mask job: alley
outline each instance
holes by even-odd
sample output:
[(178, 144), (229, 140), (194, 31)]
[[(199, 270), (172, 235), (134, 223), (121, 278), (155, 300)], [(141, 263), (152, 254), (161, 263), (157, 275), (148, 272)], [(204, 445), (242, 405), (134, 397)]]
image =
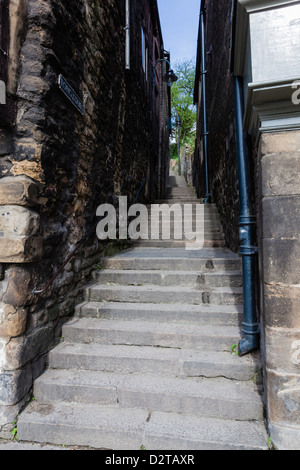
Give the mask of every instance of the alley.
[[(239, 341), (242, 310), (241, 266), (239, 257), (219, 244), (212, 236), (217, 231), (221, 235), (217, 212), (212, 204), (206, 211), (204, 223), (210, 227), (205, 236), (208, 246), (196, 251), (174, 246), (172, 240), (163, 244), (140, 241), (135, 247), (102, 261), (102, 270), (95, 272), (93, 284), (86, 288), (86, 301), (78, 307), (76, 317), (64, 326), (61, 344), (50, 353), (49, 368), (36, 382), (34, 392), (35, 401), (22, 413), (18, 421), (18, 438), (23, 441), (82, 446), (119, 450), (144, 448), (148, 450), (201, 449), (224, 449), (241, 450), (267, 449), (267, 437), (263, 420), (263, 407), (259, 377), (261, 364), (258, 352), (241, 359), (231, 352), (232, 346)], [(199, 204), (193, 192), (186, 185), (183, 178), (173, 175), (167, 195), (169, 201), (181, 204), (186, 201)]]

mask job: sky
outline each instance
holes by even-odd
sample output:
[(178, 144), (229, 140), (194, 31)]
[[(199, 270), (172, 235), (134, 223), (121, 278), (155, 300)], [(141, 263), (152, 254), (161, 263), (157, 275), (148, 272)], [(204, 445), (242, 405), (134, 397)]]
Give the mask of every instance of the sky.
[(170, 51), (171, 55), (171, 64), (174, 64), (185, 59), (196, 61), (197, 44), (199, 20), (200, 8), (200, 0), (158, 0), (158, 4), (159, 10), (165, 50)]

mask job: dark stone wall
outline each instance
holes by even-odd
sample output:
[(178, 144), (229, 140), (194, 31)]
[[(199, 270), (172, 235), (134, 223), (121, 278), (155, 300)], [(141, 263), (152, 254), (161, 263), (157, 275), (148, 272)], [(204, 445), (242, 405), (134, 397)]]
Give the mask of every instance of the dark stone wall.
[[(238, 172), (236, 155), (234, 113), (233, 86), (231, 67), (232, 39), (232, 0), (219, 1), (211, 0), (206, 2), (206, 44), (207, 56), (206, 61), (207, 75), (207, 115), (209, 136), (208, 137), (208, 155), (210, 180), (212, 197), (219, 210), (227, 244), (232, 250), (237, 252), (240, 246), (238, 225), (240, 208), (239, 203)], [(205, 176), (204, 158), (202, 146), (202, 120), (201, 93), (198, 92), (198, 125), (193, 168), (195, 186), (199, 197), (205, 197)], [(251, 145), (249, 141), (249, 154), (251, 160), (253, 154)], [(254, 177), (254, 169), (251, 173)]]
[[(103, 203), (118, 204), (117, 196), (128, 196), (129, 204), (133, 201), (145, 177), (147, 182), (140, 194), (140, 201), (147, 200), (155, 194), (157, 185), (158, 159), (160, 143), (157, 134), (152, 133), (159, 116), (153, 82), (154, 43), (158, 44), (159, 55), (163, 49), (159, 20), (150, 0), (131, 2), (131, 70), (125, 71), (125, 3), (119, 0), (32, 0), (22, 1), (22, 9), (16, 1), (11, 0), (11, 16), (17, 24), (11, 20), (11, 34), (13, 38), (15, 63), (9, 79), (17, 85), (11, 87), (11, 98), (16, 106), (14, 123), (0, 128), (0, 204), (10, 223), (0, 220), (0, 255), (1, 265), (0, 306), (3, 313), (0, 319), (0, 430), (17, 410), (25, 395), (30, 392), (33, 381), (44, 368), (48, 350), (59, 341), (62, 325), (74, 312), (75, 307), (82, 299), (83, 290), (97, 264), (110, 247), (110, 243), (100, 242), (94, 233), (44, 295), (32, 295), (32, 288), (43, 288), (96, 221), (96, 208)], [(63, 94), (58, 85), (58, 76), (62, 74), (85, 104), (85, 116), (81, 115)], [(148, 75), (142, 69), (141, 26), (145, 31), (149, 57)], [(10, 232), (18, 217), (22, 222), (15, 233)]]

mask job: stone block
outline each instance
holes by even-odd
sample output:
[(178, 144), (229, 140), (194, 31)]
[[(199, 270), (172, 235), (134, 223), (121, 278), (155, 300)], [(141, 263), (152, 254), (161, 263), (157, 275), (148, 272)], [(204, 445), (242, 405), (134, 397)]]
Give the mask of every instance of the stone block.
[(279, 374), (271, 370), (267, 371), (268, 386), (267, 390), (268, 392), (269, 414), (269, 419), (275, 423), (282, 423), (291, 426), (293, 425), (300, 426), (300, 411), (299, 407), (300, 397), (300, 374)]
[(0, 306), (0, 336), (3, 337), (7, 336), (10, 337), (16, 337), (20, 335), (25, 332), (26, 328), (27, 318), (27, 311), (24, 309), (15, 310), (17, 309), (11, 305), (1, 303)]
[(262, 134), (261, 141), (260, 150), (261, 156), (269, 154), (295, 153), (300, 152), (300, 131), (292, 131), (290, 132), (286, 132), (266, 133)]
[(8, 205), (33, 206), (38, 204), (38, 187), (36, 183), (28, 177), (24, 176), (17, 176), (15, 177), (5, 177), (0, 180), (0, 205)]
[(300, 375), (300, 328), (296, 329), (266, 327), (265, 332), (266, 362), (267, 368), (275, 371), (279, 374), (280, 373), (296, 375)]
[(27, 263), (41, 260), (43, 252), (43, 237), (26, 237), (22, 237), (0, 238), (0, 263)]
[(5, 360), (3, 366), (4, 370), (9, 371), (13, 371), (22, 368), (31, 361), (48, 351), (53, 344), (53, 327), (49, 325), (33, 331), (25, 337), (25, 336), (14, 338), (6, 345), (6, 351)]
[(6, 130), (5, 128), (0, 130), (0, 156), (3, 156), (8, 154), (13, 153), (14, 149), (14, 145), (13, 140), (11, 133)]
[(261, 204), (261, 222), (262, 238), (299, 238), (300, 230), (300, 218), (295, 215), (300, 214), (300, 196), (296, 195), (297, 196), (290, 196), (272, 197), (264, 198)]
[(299, 283), (300, 275), (300, 238), (296, 239), (284, 239), (286, 238), (276, 239), (266, 239), (262, 240), (263, 262), (264, 282), (267, 284), (278, 284), (280, 283), (290, 285), (296, 285)]
[(299, 194), (300, 188), (300, 161), (299, 154), (286, 154), (282, 155), (267, 155), (261, 159), (261, 188), (262, 196), (289, 195)]
[(7, 304), (13, 305), (15, 307), (23, 307), (30, 298), (31, 289), (30, 285), (31, 275), (25, 268), (21, 267), (12, 267), (6, 271), (5, 277), (5, 281), (2, 286), (2, 300)]
[(31, 388), (32, 384), (32, 374), (31, 367), (29, 366), (23, 369), (18, 371), (4, 372), (0, 374), (0, 406), (6, 405), (11, 406), (15, 405), (21, 401)]
[(279, 425), (274, 423), (270, 422), (268, 426), (271, 439), (275, 446), (277, 450), (286, 451), (296, 450), (299, 451), (300, 433), (300, 426), (288, 426), (280, 424)]
[(275, 326), (285, 328), (300, 328), (300, 286), (298, 285), (290, 286), (274, 284), (275, 285), (270, 285), (264, 284), (264, 308), (265, 324), (268, 326)]
[(0, 438), (7, 439), (11, 439), (12, 436), (11, 431), (15, 426), (13, 422), (17, 417), (20, 410), (25, 404), (24, 402), (20, 402), (14, 406), (0, 405)]
[(7, 205), (8, 206), (0, 206), (0, 237), (8, 238), (18, 236), (33, 236), (37, 234), (39, 227), (40, 218), (38, 214), (24, 207)]

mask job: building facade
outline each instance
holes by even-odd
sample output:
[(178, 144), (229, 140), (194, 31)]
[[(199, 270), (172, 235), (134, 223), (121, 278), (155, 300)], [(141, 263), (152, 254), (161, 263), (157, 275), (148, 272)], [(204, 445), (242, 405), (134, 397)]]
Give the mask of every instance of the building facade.
[[(300, 1), (253, 0), (223, 1), (206, 0), (201, 2), (195, 101), (198, 106), (198, 129), (194, 159), (194, 182), (199, 196), (204, 197), (208, 188), (210, 197), (219, 207), (227, 243), (234, 251), (241, 250), (242, 255), (255, 258), (256, 285), (255, 290), (256, 330), (250, 333), (258, 336), (259, 328), (266, 397), (266, 419), (270, 436), (277, 449), (300, 449), (300, 270), (300, 195), (300, 110), (299, 89), (300, 67), (297, 55), (300, 45), (299, 25), (300, 19)], [(243, 196), (247, 198), (247, 223), (241, 215), (245, 208)], [(246, 248), (245, 239), (252, 229), (253, 236)], [(244, 276), (244, 289), (248, 289), (248, 279)]]
[(97, 207), (102, 203), (118, 204), (118, 196), (127, 196), (129, 205), (139, 193), (140, 201), (148, 201), (163, 194), (166, 180), (169, 104), (170, 93), (167, 85), (161, 78), (169, 67), (164, 49), (156, 0), (129, 1), (123, 0), (77, 0), (0, 0), (0, 79), (6, 90), (6, 104), (0, 104), (0, 285), (0, 433), (2, 437), (28, 398), (34, 381), (44, 370), (48, 352), (59, 340), (62, 325), (74, 312), (75, 305), (82, 300), (83, 288), (89, 281), (92, 272), (110, 247), (96, 238), (95, 230), (50, 287), (43, 294), (33, 292), (44, 288), (63, 263), (95, 224)]

